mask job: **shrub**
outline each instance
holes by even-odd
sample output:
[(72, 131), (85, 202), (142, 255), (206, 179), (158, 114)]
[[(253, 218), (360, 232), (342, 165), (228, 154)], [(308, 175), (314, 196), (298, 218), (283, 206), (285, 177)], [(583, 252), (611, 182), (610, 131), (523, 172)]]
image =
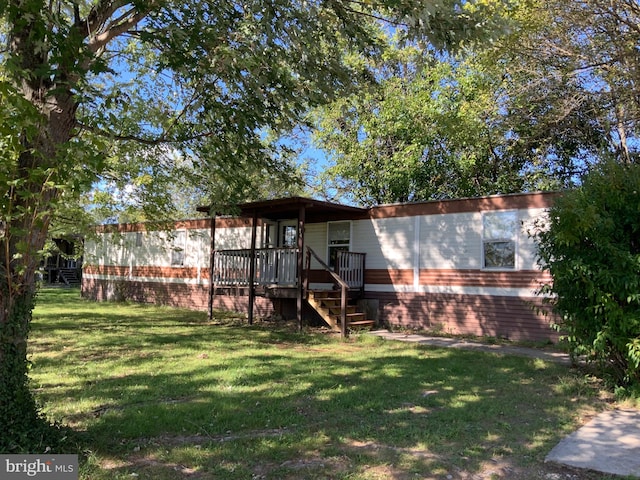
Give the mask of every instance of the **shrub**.
[(602, 373), (609, 374), (617, 386), (640, 384), (640, 166), (605, 163), (584, 177), (581, 188), (564, 193), (551, 209), (547, 225), (536, 233), (541, 265), (550, 271), (553, 282), (543, 287), (542, 292), (550, 294), (549, 300), (560, 319), (557, 326), (565, 335), (573, 355), (586, 355), (589, 360), (598, 362)]

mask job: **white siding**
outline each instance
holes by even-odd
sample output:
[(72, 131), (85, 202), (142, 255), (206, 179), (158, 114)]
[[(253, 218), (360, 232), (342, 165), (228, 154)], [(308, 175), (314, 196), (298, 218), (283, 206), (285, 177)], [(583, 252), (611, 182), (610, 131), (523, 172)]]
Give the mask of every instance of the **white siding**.
[(481, 261), (482, 231), (482, 221), (480, 212), (447, 214), (423, 216), (420, 223), (420, 268), (427, 269), (480, 269)]
[[(134, 247), (134, 265), (149, 266), (166, 266), (171, 265), (171, 248), (173, 243), (168, 232), (158, 231), (143, 232), (142, 246), (138, 247)], [(135, 233), (130, 234), (135, 238)]]
[[(247, 249), (251, 247), (251, 241), (252, 227), (235, 227), (233, 228), (217, 228), (215, 234), (215, 246), (216, 250), (231, 249)], [(259, 238), (260, 234), (257, 234), (257, 238)]]
[(414, 222), (413, 217), (399, 217), (395, 218), (366, 220), (354, 222), (352, 246), (352, 251), (366, 253), (366, 269), (408, 269), (413, 268)]
[[(327, 224), (324, 223), (305, 224), (305, 245), (310, 247), (326, 264), (327, 261)], [(319, 264), (312, 258), (311, 268), (316, 269), (320, 268)]]
[(547, 213), (547, 209), (532, 209), (528, 210), (519, 210), (519, 219), (521, 223), (521, 228), (518, 235), (518, 265), (519, 269), (530, 270), (538, 269), (537, 258), (537, 248), (534, 240), (529, 236), (534, 230), (534, 223), (540, 219), (546, 217)]
[(205, 267), (209, 265), (209, 256), (210, 234), (209, 229), (194, 229), (188, 230), (184, 266)]
[[(413, 269), (417, 275), (417, 269), (480, 269), (482, 260), (482, 214), (478, 212), (457, 213), (369, 219), (352, 221), (351, 251), (367, 253), (366, 263), (367, 269)], [(163, 231), (143, 231), (141, 245), (136, 246), (137, 232), (115, 233), (99, 233), (95, 239), (89, 237), (85, 243), (85, 264), (132, 267), (139, 266), (170, 266), (173, 241), (171, 233)], [(546, 214), (546, 209), (523, 209), (518, 211), (518, 219), (521, 226), (517, 236), (516, 265), (517, 270), (534, 270), (538, 268), (535, 242), (529, 235), (535, 220)], [(209, 261), (210, 230), (205, 228), (187, 230), (184, 260), (184, 266), (207, 268)], [(251, 227), (246, 225), (232, 228), (220, 227), (216, 229), (216, 249), (235, 249), (250, 248)], [(313, 249), (323, 260), (327, 262), (327, 223), (322, 223), (306, 224), (305, 244)], [(263, 236), (260, 230), (257, 235), (259, 244)], [(311, 268), (318, 269), (319, 265), (314, 261)]]

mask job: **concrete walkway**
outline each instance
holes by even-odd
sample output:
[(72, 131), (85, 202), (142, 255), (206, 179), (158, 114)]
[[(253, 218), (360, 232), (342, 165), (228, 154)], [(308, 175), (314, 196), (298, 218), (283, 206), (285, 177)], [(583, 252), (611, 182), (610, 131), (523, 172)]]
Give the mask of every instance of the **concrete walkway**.
[[(640, 410), (615, 410), (601, 413), (588, 423), (561, 441), (545, 458), (545, 462), (552, 462), (576, 468), (587, 469), (608, 474), (640, 478)], [(570, 365), (570, 357), (564, 353), (507, 345), (492, 345), (457, 339), (391, 332), (384, 330), (372, 331), (371, 334), (385, 339), (430, 345), (434, 346), (484, 351), (502, 354), (525, 356)]]
[(640, 478), (640, 411), (634, 410), (616, 410), (601, 413), (588, 423), (561, 441), (547, 456), (545, 461), (611, 474), (636, 477)]

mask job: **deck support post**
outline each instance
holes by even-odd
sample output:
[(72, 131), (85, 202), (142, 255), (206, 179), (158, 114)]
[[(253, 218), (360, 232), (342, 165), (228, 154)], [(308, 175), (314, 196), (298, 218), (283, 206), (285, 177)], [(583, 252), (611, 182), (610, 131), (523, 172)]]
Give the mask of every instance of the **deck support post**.
[(215, 244), (216, 222), (216, 214), (214, 211), (211, 215), (210, 232), (210, 248), (209, 271), (208, 305), (207, 312), (208, 310), (208, 319), (213, 320), (213, 306), (215, 291), (215, 276), (214, 272), (215, 264)]
[(252, 219), (251, 246), (250, 254), (248, 288), (249, 288), (248, 309), (248, 321), (249, 325), (253, 325), (255, 293), (255, 283), (256, 253), (257, 227), (258, 219), (256, 210), (254, 209)]
[(303, 320), (302, 311), (303, 307), (304, 273), (304, 235), (306, 216), (306, 207), (304, 204), (300, 204), (298, 214), (298, 224), (297, 247), (297, 275), (298, 277), (296, 301), (296, 307), (298, 326), (299, 331), (301, 332), (303, 328)]

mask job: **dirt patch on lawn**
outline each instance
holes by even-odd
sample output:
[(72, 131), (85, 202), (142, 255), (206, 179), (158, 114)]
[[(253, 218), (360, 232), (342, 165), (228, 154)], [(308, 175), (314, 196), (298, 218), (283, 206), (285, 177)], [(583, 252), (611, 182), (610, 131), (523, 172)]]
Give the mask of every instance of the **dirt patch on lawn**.
[[(575, 469), (554, 464), (536, 463), (526, 467), (518, 466), (521, 462), (508, 456), (493, 458), (466, 467), (458, 460), (417, 448), (405, 448), (373, 442), (366, 442), (353, 439), (343, 439), (340, 445), (333, 445), (333, 455), (325, 456), (322, 451), (306, 452), (298, 458), (293, 458), (279, 462), (257, 462), (253, 459), (247, 459), (246, 467), (250, 468), (252, 480), (280, 479), (284, 480), (337, 478), (355, 474), (362, 478), (374, 480), (411, 480), (418, 478), (425, 480), (601, 480), (605, 477), (601, 473)], [(206, 466), (178, 464), (164, 460), (156, 453), (186, 446), (201, 448), (205, 457), (208, 444), (260, 438), (277, 437), (291, 432), (286, 429), (268, 429), (237, 434), (230, 433), (215, 436), (203, 435), (163, 435), (155, 437), (138, 439), (130, 443), (132, 451), (121, 459), (104, 459), (97, 465), (103, 470), (125, 474), (142, 475), (149, 478), (184, 480), (200, 480), (217, 478)]]

